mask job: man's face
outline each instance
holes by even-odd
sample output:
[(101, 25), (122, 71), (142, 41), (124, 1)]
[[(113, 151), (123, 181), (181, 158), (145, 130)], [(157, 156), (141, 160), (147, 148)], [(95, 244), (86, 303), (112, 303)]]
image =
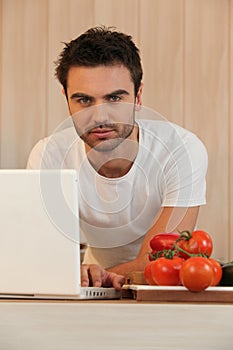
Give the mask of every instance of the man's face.
[(121, 65), (113, 65), (111, 66), (83, 67), (73, 67), (69, 70), (67, 82), (67, 94), (70, 113), (72, 115), (76, 131), (86, 144), (88, 148), (93, 148), (98, 151), (103, 152), (110, 151), (114, 149), (123, 141), (127, 138), (132, 138), (132, 133), (134, 129), (134, 122), (135, 104), (141, 105), (141, 87), (135, 99), (134, 86), (128, 69)]

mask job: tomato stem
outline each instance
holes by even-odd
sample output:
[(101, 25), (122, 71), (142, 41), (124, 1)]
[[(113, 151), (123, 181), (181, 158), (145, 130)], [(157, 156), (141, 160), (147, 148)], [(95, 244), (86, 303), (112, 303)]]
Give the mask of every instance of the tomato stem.
[(176, 250), (181, 252), (189, 256), (190, 257), (198, 257), (196, 256), (208, 258), (206, 254), (205, 256), (205, 254), (201, 252), (197, 254), (193, 254), (186, 251), (177, 245), (176, 241), (174, 244), (174, 246)]
[(173, 249), (169, 249), (169, 250), (164, 249), (164, 250), (159, 251), (154, 254), (150, 253), (149, 252), (149, 256), (150, 256), (152, 260), (156, 260), (161, 257), (165, 257), (167, 259), (173, 259), (174, 257), (177, 253), (177, 251)]
[(178, 229), (178, 231), (180, 235), (180, 237), (175, 241), (177, 242), (183, 239), (188, 240), (192, 237), (192, 235), (190, 231), (189, 230), (179, 231)]
[(176, 249), (174, 248), (178, 248), (177, 247), (176, 243), (182, 240), (189, 240), (192, 236), (191, 232), (187, 230), (181, 231), (178, 230), (178, 231), (180, 235), (176, 240), (171, 248), (171, 250)]

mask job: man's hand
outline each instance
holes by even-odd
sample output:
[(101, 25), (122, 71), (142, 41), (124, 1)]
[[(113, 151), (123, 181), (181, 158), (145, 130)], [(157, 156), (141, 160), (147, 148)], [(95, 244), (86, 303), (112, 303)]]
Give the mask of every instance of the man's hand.
[(113, 287), (117, 290), (120, 290), (125, 281), (125, 277), (121, 275), (119, 275), (113, 272), (110, 272), (104, 269), (100, 266), (95, 264), (82, 264), (81, 267), (81, 283), (82, 287), (92, 286), (97, 287)]

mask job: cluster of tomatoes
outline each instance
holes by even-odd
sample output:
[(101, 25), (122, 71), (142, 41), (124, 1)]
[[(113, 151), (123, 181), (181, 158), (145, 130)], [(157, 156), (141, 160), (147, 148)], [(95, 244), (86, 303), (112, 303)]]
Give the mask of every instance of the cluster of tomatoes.
[(161, 233), (156, 235), (151, 239), (150, 244), (152, 250), (149, 256), (149, 263), (145, 266), (144, 273), (145, 278), (148, 284), (153, 285), (164, 285), (177, 286), (182, 285), (191, 291), (195, 292), (204, 290), (208, 287), (218, 285), (222, 276), (222, 268), (219, 262), (211, 257), (213, 247), (213, 243), (211, 237), (207, 232), (200, 230), (191, 232), (187, 231), (184, 231), (180, 233)]

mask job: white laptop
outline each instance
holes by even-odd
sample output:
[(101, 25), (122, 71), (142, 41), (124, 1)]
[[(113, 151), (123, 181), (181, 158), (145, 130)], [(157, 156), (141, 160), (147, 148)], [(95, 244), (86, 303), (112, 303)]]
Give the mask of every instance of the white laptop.
[(121, 293), (113, 288), (80, 287), (80, 252), (77, 184), (77, 176), (75, 170), (0, 170), (0, 298), (8, 297), (17, 298), (76, 299), (113, 299), (121, 297)]

